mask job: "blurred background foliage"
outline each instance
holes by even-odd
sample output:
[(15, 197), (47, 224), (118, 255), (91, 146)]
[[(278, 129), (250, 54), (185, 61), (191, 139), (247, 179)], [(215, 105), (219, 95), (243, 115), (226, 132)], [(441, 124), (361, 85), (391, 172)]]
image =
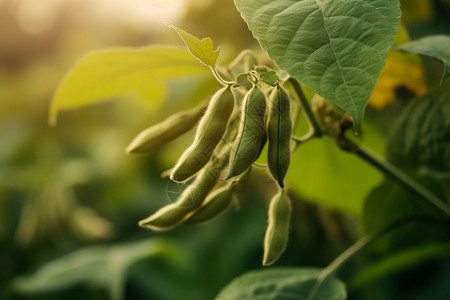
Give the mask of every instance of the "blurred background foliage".
[[(274, 192), (266, 173), (257, 170), (239, 192), (239, 206), (205, 225), (196, 227), (183, 226), (169, 232), (155, 233), (139, 228), (137, 222), (168, 202), (168, 191), (174, 188), (167, 179), (160, 178), (161, 173), (172, 166), (193, 137), (192, 132), (151, 156), (127, 156), (124, 150), (137, 133), (180, 109), (192, 106), (212, 93), (217, 87), (212, 78), (193, 85), (190, 79), (174, 83), (166, 102), (156, 109), (146, 101), (129, 98), (62, 113), (56, 126), (50, 127), (47, 121), (51, 98), (60, 81), (69, 68), (88, 51), (113, 46), (145, 46), (151, 44), (181, 44), (179, 38), (163, 22), (170, 22), (200, 37), (210, 36), (222, 50), (220, 62), (228, 62), (245, 47), (261, 51), (231, 1), (207, 0), (0, 0), (0, 299), (210, 299), (234, 277), (248, 270), (261, 268), (263, 238), (266, 225), (267, 201)], [(408, 196), (385, 183), (372, 192), (383, 180), (382, 174), (351, 155), (340, 151), (325, 138), (303, 145), (294, 155), (288, 181), (294, 202), (294, 216), (289, 247), (277, 265), (324, 266), (361, 235), (361, 216), (366, 195), (371, 206), (390, 189), (401, 200)], [(389, 241), (385, 240), (370, 253), (346, 267), (340, 275), (346, 280), (353, 279), (350, 291), (351, 299), (441, 299), (450, 276), (448, 231), (437, 230), (433, 244), (407, 252), (411, 259), (391, 270), (387, 261), (385, 270), (366, 271), (360, 280), (354, 276), (389, 251)], [(395, 119), (415, 97), (436, 89), (443, 67), (429, 59), (391, 52), (368, 110), (361, 141), (378, 154), (384, 155), (388, 134)], [(402, 5), (404, 30), (395, 42), (402, 43), (430, 34), (450, 34), (450, 2), (446, 0), (403, 0)], [(426, 274), (435, 280), (415, 280), (414, 274)], [(297, 129), (300, 134), (306, 128), (302, 122)], [(383, 211), (377, 209), (378, 220), (383, 218)], [(405, 239), (415, 239), (410, 233)]]

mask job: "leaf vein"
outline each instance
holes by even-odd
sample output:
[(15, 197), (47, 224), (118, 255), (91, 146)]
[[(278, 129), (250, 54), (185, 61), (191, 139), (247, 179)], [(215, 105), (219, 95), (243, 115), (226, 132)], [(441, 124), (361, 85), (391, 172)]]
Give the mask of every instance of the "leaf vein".
[(322, 6), (319, 2), (319, 0), (315, 0), (316, 3), (321, 14), (325, 31), (328, 37), (330, 46), (338, 66), (339, 71), (340, 73), (346, 89), (351, 101), (351, 105), (352, 105), (354, 111), (356, 112), (357, 110), (355, 103), (355, 101), (352, 96), (344, 75), (342, 68), (332, 41), (330, 34), (326, 25), (325, 18)]

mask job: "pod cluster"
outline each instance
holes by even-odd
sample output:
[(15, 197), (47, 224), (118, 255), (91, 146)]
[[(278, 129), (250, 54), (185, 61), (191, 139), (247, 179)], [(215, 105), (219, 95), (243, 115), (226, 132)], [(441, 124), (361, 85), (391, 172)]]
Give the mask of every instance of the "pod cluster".
[[(284, 180), (289, 167), (291, 153), (290, 146), (292, 127), (289, 95), (280, 83), (275, 73), (267, 68), (256, 67), (251, 71), (237, 75), (236, 83), (227, 85), (216, 92), (209, 101), (193, 109), (175, 114), (164, 121), (147, 129), (137, 136), (127, 149), (127, 153), (143, 153), (153, 152), (197, 125), (194, 141), (184, 152), (170, 172), (170, 180), (180, 183), (189, 182), (187, 188), (179, 195), (177, 200), (161, 208), (147, 218), (140, 221), (139, 226), (155, 230), (167, 230), (181, 224), (192, 225), (206, 222), (227, 209), (233, 202), (237, 182), (241, 182), (248, 177), (253, 165), (267, 144), (267, 162), (269, 173), (278, 186), (279, 192), (271, 202), (269, 210), (269, 223), (264, 244), (265, 251), (263, 265), (271, 265), (282, 253), (286, 245), (290, 218), (290, 202), (284, 189)], [(253, 68), (245, 59), (246, 69)]]

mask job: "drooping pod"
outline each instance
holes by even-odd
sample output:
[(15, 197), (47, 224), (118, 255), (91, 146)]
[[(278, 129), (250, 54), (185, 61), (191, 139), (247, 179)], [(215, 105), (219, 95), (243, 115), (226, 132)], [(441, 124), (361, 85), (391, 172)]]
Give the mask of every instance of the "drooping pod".
[(224, 186), (213, 191), (209, 194), (200, 208), (187, 217), (183, 224), (190, 225), (194, 225), (202, 223), (207, 221), (215, 217), (226, 210), (232, 202), (233, 198), (233, 189), (232, 184), (228, 184)]
[(272, 93), (270, 99), (268, 113), (267, 129), (268, 145), (268, 164), (270, 172), (274, 178), (283, 189), (284, 186), (284, 179), (289, 168), (291, 152), (290, 149), (290, 143), (292, 128), (292, 124), (290, 114), (290, 100), (286, 91), (278, 85), (277, 86)]
[(194, 175), (208, 163), (214, 150), (225, 132), (227, 124), (234, 107), (234, 97), (230, 85), (218, 91), (212, 98), (209, 103), (207, 110), (201, 120), (196, 133), (196, 136), (193, 143), (183, 154), (175, 166), (170, 177), (173, 181), (180, 182), (184, 182)]
[(126, 149), (126, 153), (151, 153), (178, 137), (185, 133), (196, 125), (203, 114), (207, 106), (207, 102), (203, 102), (195, 108), (177, 113), (169, 117), (165, 120), (148, 128), (137, 135), (130, 145)]
[(217, 148), (212, 155), (211, 159), (207, 164), (196, 176), (195, 180), (181, 193), (176, 202), (163, 207), (147, 218), (139, 222), (139, 226), (158, 231), (167, 230), (179, 224), (185, 220), (187, 215), (198, 208), (203, 202), (218, 181), (222, 172), (228, 164), (231, 151), (231, 144), (236, 137), (236, 133), (238, 125), (235, 121), (239, 117), (236, 113), (231, 116), (230, 121), (223, 138), (217, 146)]
[(229, 171), (225, 179), (226, 180), (242, 173), (257, 159), (260, 153), (261, 145), (264, 139), (266, 129), (265, 128), (266, 98), (263, 92), (258, 87), (254, 86), (247, 92), (242, 105), (242, 109), (240, 125), (237, 137), (233, 149)]
[(175, 203), (170, 204), (163, 207), (149, 217), (139, 222), (139, 226), (159, 231), (163, 230), (167, 230), (181, 223), (189, 213), (199, 207), (219, 180), (221, 172), (227, 165), (230, 151), (230, 147), (224, 147), (219, 155), (211, 160), (209, 164), (198, 173), (195, 179), (181, 194)]
[(271, 201), (269, 208), (269, 219), (264, 241), (264, 250), (263, 265), (268, 266), (272, 264), (281, 256), (285, 249), (288, 241), (290, 221), (292, 208), (290, 200), (283, 189), (279, 191), (279, 193), (275, 195)]

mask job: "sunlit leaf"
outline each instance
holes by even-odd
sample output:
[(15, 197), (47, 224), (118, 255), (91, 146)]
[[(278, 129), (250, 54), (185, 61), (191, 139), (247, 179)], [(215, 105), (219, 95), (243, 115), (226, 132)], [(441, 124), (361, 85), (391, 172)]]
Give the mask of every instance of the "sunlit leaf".
[(213, 43), (211, 38), (205, 38), (201, 40), (179, 28), (172, 25), (170, 25), (181, 37), (188, 48), (191, 54), (207, 66), (214, 68), (216, 63), (221, 49), (213, 50)]
[(313, 300), (343, 300), (347, 298), (345, 286), (341, 281), (333, 277), (329, 277), (315, 289), (314, 287), (322, 270), (310, 268), (273, 268), (249, 272), (236, 278), (222, 290), (215, 300), (252, 300), (256, 299), (267, 300), (300, 300), (304, 299)]
[(401, 13), (398, 0), (291, 0), (235, 0), (239, 11), (262, 46), (276, 63), (304, 84), (314, 89), (317, 93), (338, 105), (350, 113), (354, 120), (356, 131), (360, 128), (364, 111), (380, 74), (384, 66), (387, 54), (399, 26)]
[(440, 61), (444, 64), (444, 70), (443, 75), (441, 81), (441, 85), (450, 75), (450, 36), (440, 35), (435, 35), (422, 38), (418, 40), (413, 41), (408, 44), (404, 45), (399, 45), (394, 48), (398, 49), (431, 57)]
[[(288, 185), (308, 200), (344, 212), (361, 213), (365, 197), (371, 190), (381, 182), (383, 178), (381, 173), (354, 155), (349, 153), (344, 152), (336, 146), (334, 141), (327, 137), (310, 141), (300, 146), (293, 155), (287, 178)], [(365, 134), (363, 142), (366, 146), (376, 152), (381, 153), (385, 143), (384, 138), (370, 122), (365, 122), (361, 131)]]
[(29, 276), (20, 278), (15, 281), (15, 288), (20, 292), (26, 294), (31, 294), (46, 293), (51, 292), (79, 284), (95, 284), (107, 288), (113, 300), (117, 300), (122, 299), (127, 270), (137, 261), (159, 254), (167, 254), (173, 251), (173, 245), (159, 240), (145, 240), (131, 243), (105, 246), (93, 246), (79, 250), (60, 258), (58, 258), (44, 265), (33, 274)]
[(179, 48), (154, 46), (145, 48), (116, 48), (98, 51), (89, 54), (80, 60), (68, 73), (61, 83), (55, 94), (50, 111), (50, 123), (56, 123), (56, 116), (61, 110), (74, 109), (101, 102), (131, 96), (140, 97), (154, 106), (161, 104), (167, 94), (167, 81), (174, 79), (201, 74), (209, 71), (185, 50)]

